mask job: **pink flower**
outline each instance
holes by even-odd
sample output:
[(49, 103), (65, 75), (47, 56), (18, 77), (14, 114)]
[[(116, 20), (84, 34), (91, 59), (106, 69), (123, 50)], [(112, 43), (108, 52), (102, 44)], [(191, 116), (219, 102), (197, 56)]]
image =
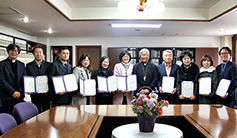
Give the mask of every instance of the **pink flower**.
[(137, 103), (135, 102), (138, 100), (134, 99), (131, 101), (131, 104)]
[(136, 111), (140, 113), (144, 112), (143, 111), (143, 107), (141, 106), (137, 106), (137, 107)]
[(169, 103), (166, 99), (164, 102), (166, 107), (168, 107)]
[(144, 94), (140, 94), (138, 98), (141, 99), (143, 99), (147, 96)]
[(152, 102), (149, 102), (148, 105), (151, 109), (152, 108), (156, 105)]

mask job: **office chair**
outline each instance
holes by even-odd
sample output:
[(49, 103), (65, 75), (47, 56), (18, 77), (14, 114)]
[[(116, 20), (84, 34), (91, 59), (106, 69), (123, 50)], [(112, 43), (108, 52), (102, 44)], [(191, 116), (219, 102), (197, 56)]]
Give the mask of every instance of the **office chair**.
[(1, 135), (7, 132), (13, 128), (17, 126), (16, 120), (9, 114), (5, 113), (0, 113), (0, 135)]
[(26, 102), (22, 102), (17, 104), (16, 104), (13, 109), (14, 113), (14, 114), (16, 117), (19, 124), (24, 122), (38, 114), (39, 112), (37, 108), (33, 103)]

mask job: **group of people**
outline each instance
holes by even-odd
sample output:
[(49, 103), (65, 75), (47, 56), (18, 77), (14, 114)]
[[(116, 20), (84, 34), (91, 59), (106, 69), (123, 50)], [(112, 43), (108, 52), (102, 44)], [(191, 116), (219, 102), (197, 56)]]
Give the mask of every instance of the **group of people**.
[[(220, 57), (223, 63), (217, 66), (216, 69), (212, 66), (214, 62), (210, 55), (204, 55), (201, 61), (202, 68), (199, 69), (195, 63), (191, 62), (193, 58), (190, 52), (186, 51), (181, 54), (180, 58), (182, 62), (182, 66), (172, 63), (173, 56), (173, 52), (170, 50), (163, 51), (163, 57), (164, 63), (158, 66), (158, 67), (149, 61), (150, 53), (148, 49), (142, 49), (139, 53), (141, 62), (134, 65), (130, 64), (131, 56), (129, 51), (125, 50), (120, 53), (119, 58), (121, 62), (116, 64), (113, 71), (110, 68), (110, 58), (104, 55), (100, 60), (98, 69), (91, 74), (92, 69), (90, 62), (90, 56), (87, 54), (82, 54), (76, 67), (73, 68), (68, 62), (69, 56), (69, 51), (67, 47), (60, 48), (58, 54), (59, 58), (60, 59), (52, 63), (43, 60), (45, 52), (41, 46), (34, 47), (32, 51), (35, 59), (31, 62), (27, 63), (25, 68), (25, 64), (16, 59), (21, 51), (19, 46), (15, 44), (11, 44), (6, 47), (9, 57), (0, 62), (0, 97), (2, 104), (3, 112), (12, 114), (14, 105), (24, 101), (25, 94), (24, 93), (23, 76), (39, 76), (48, 75), (49, 92), (45, 92), (40, 94), (29, 93), (32, 101), (37, 107), (40, 113), (50, 108), (51, 103), (52, 101), (52, 106), (69, 105), (78, 105), (93, 104), (92, 96), (81, 95), (79, 91), (62, 92), (56, 95), (55, 92), (52, 80), (52, 76), (60, 76), (74, 73), (79, 85), (79, 78), (86, 79), (93, 79), (97, 80), (97, 76), (103, 76), (108, 77), (114, 75), (128, 75), (137, 74), (137, 91), (117, 91), (105, 92), (96, 90), (95, 104), (122, 104), (125, 96), (128, 104), (137, 93), (144, 94), (148, 94), (154, 90), (159, 93), (159, 98), (168, 100), (171, 104), (186, 103), (203, 103), (205, 104), (220, 103), (234, 108), (236, 82), (237, 76), (236, 71), (236, 65), (230, 61), (231, 55), (231, 50), (227, 47), (221, 48), (219, 52)], [(211, 77), (212, 83), (211, 94), (203, 95), (199, 95), (198, 86), (199, 79), (204, 77)], [(230, 80), (232, 81), (225, 96), (221, 97), (214, 94), (216, 90), (219, 82), (222, 78)], [(162, 91), (162, 80), (164, 76), (175, 77), (175, 84), (172, 93), (166, 93)], [(193, 94), (190, 98), (186, 98), (181, 92), (181, 81), (193, 81), (194, 85)]]

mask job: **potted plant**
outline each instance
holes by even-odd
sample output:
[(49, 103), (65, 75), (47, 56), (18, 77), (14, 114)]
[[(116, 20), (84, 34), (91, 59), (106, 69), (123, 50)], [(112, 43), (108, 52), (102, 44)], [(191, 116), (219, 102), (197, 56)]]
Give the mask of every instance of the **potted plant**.
[(168, 107), (169, 103), (167, 100), (160, 100), (158, 99), (158, 95), (155, 93), (150, 93), (149, 95), (141, 94), (138, 95), (138, 98), (135, 98), (131, 101), (132, 107), (133, 112), (137, 114), (139, 126), (139, 130), (142, 132), (151, 132), (153, 131), (156, 119), (162, 114), (162, 109), (164, 106)]

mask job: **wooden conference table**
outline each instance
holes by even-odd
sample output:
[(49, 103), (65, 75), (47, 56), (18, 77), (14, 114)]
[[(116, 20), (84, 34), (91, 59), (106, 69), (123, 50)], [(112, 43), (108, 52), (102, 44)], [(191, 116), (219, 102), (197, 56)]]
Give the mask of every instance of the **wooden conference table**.
[[(103, 130), (104, 125), (101, 125), (106, 122), (106, 118), (108, 118), (116, 120), (116, 118), (123, 118), (128, 120), (136, 120), (136, 115), (131, 110), (131, 105), (84, 105), (80, 106), (60, 106), (52, 108), (38, 115), (19, 125), (13, 129), (1, 136), (3, 138), (9, 137), (13, 138), (22, 137), (26, 138), (43, 137), (41, 138), (57, 137), (59, 138), (64, 137), (68, 138), (75, 137), (85, 137), (92, 138), (97, 136), (98, 138), (98, 133)], [(170, 118), (177, 118), (182, 117), (184, 121), (185, 121), (203, 137), (226, 137), (231, 138), (229, 137), (237, 138), (237, 110), (224, 106), (220, 107), (216, 107), (212, 105), (169, 105), (169, 108), (164, 107), (163, 114), (157, 120), (161, 119)], [(113, 124), (113, 121), (109, 120), (106, 125)]]

